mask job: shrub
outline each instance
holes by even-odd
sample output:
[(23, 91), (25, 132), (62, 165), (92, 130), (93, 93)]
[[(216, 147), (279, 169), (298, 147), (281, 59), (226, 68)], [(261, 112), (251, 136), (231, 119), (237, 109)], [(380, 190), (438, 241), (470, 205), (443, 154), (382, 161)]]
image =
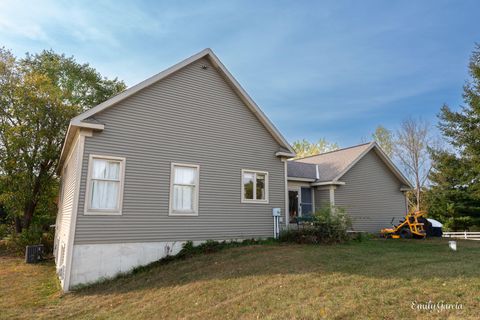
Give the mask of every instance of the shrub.
[(475, 223), (475, 221), (471, 218), (473, 217), (465, 216), (463, 217), (451, 217), (446, 220), (444, 224), (444, 228), (449, 230), (456, 231), (460, 231), (469, 230)]
[(19, 234), (11, 233), (5, 237), (4, 243), (8, 250), (19, 253), (20, 254), (25, 252), (25, 246), (30, 245), (43, 244), (45, 253), (48, 254), (53, 251), (54, 231), (50, 230), (47, 232), (37, 227), (33, 226), (29, 229), (25, 229)]
[(351, 222), (344, 209), (343, 208), (327, 206), (315, 212), (311, 223), (304, 225), (302, 229), (285, 231), (280, 234), (279, 240), (283, 242), (308, 243), (314, 244), (321, 243), (336, 243), (346, 241), (348, 238), (347, 230), (351, 227)]
[(11, 232), (11, 227), (9, 225), (5, 224), (0, 224), (0, 240), (1, 240), (8, 236)]
[(358, 233), (354, 233), (350, 234), (350, 239), (359, 242), (361, 242), (369, 240), (375, 238), (375, 235), (371, 234), (372, 233), (359, 232)]

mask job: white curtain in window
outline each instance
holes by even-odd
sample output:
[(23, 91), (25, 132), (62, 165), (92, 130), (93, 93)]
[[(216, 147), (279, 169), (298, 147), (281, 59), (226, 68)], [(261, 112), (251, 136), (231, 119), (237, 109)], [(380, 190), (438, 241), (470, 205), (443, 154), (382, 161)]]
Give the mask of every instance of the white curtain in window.
[(175, 179), (174, 180), (174, 184), (186, 184), (193, 185), (195, 184), (196, 176), (196, 168), (190, 167), (184, 167), (176, 166), (174, 169), (174, 175)]
[(183, 186), (175, 185), (174, 188), (174, 210), (185, 211), (192, 211), (194, 210), (193, 206), (194, 200), (194, 187), (192, 186)]
[(116, 209), (117, 205), (118, 197), (119, 182), (106, 181), (98, 180), (92, 180), (92, 186), (91, 209)]
[(95, 179), (100, 179), (119, 180), (120, 162), (116, 161), (111, 161), (100, 159), (94, 159), (93, 162), (93, 174), (92, 178)]
[(195, 196), (195, 192), (197, 177), (197, 168), (190, 167), (174, 166), (174, 175), (173, 198), (173, 209), (177, 211), (194, 211)]
[(112, 161), (100, 159), (94, 159), (92, 168), (91, 189), (91, 209), (104, 209), (108, 210), (117, 208), (119, 193), (120, 179), (119, 181), (120, 169), (120, 161)]

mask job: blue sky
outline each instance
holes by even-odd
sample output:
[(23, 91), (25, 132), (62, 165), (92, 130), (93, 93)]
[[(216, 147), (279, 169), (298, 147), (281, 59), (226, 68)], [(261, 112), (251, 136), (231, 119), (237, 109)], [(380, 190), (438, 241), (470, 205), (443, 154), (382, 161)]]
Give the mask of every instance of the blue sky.
[(212, 48), (227, 67), (290, 142), (303, 137), (314, 141), (322, 136), (345, 147), (368, 139), (378, 123), (395, 130), (401, 120), (409, 116), (422, 117), (434, 125), (439, 108), (445, 103), (455, 108), (461, 104), (462, 87), (468, 76), (467, 63), (475, 42), (480, 42), (480, 1), (163, 1), (4, 1), (0, 2), (0, 45), (11, 49), (16, 55), (48, 49), (74, 56), (79, 62), (88, 62), (105, 76), (121, 78), (130, 86), (207, 47)]

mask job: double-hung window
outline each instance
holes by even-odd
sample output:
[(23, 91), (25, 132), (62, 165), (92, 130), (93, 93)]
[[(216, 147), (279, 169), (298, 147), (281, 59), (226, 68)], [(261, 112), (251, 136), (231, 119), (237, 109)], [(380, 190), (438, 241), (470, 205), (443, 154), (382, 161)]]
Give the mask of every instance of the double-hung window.
[(199, 189), (199, 165), (172, 163), (171, 170), (170, 202), (169, 215), (198, 215)]
[(122, 205), (125, 165), (125, 158), (111, 157), (91, 155), (89, 161), (89, 165), (87, 187), (87, 199), (85, 209), (85, 214), (107, 214), (120, 215), (122, 212)]
[(248, 170), (244, 169), (242, 172), (242, 193), (241, 198), (242, 202), (247, 203), (268, 203), (268, 172), (252, 170)]

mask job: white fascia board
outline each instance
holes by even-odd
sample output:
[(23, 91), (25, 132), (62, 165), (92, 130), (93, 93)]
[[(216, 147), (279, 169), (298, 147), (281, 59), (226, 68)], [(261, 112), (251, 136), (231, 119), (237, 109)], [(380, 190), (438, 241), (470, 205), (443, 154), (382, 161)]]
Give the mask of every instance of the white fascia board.
[(67, 155), (71, 146), (72, 141), (76, 134), (79, 129), (83, 128), (87, 129), (100, 130), (104, 130), (105, 125), (101, 124), (96, 124), (92, 123), (82, 122), (72, 119), (67, 130), (66, 137), (62, 149), (60, 156), (59, 161), (57, 168), (57, 174), (60, 175), (63, 165), (65, 158)]
[(212, 51), (209, 49), (205, 49), (200, 52), (151, 77), (133, 86), (111, 98), (100, 104), (92, 108), (72, 119), (72, 121), (81, 121), (90, 117), (121, 101), (127, 98), (145, 88), (157, 82), (182, 68), (191, 63), (205, 56)]
[(340, 181), (328, 181), (324, 182), (320, 182), (310, 184), (313, 186), (321, 186), (338, 185), (344, 185), (347, 183)]
[(281, 151), (275, 153), (275, 156), (280, 157), (293, 158), (297, 155), (294, 153), (292, 153)]
[(106, 127), (102, 124), (92, 123), (79, 121), (74, 119), (72, 119), (72, 121), (70, 123), (71, 126), (74, 126), (84, 128), (88, 128), (98, 130), (104, 130), (104, 127)]
[(313, 182), (316, 180), (314, 179), (305, 178), (293, 177), (288, 177), (288, 181), (292, 181), (309, 182)]
[(195, 61), (207, 56), (216, 69), (219, 70), (226, 80), (230, 83), (241, 99), (256, 116), (259, 120), (266, 128), (278, 143), (290, 152), (283, 155), (289, 157), (292, 155), (295, 156), (295, 153), (290, 145), (269, 119), (261, 110), (226, 68), (210, 48), (206, 48), (198, 53), (155, 75), (145, 80), (104, 102), (72, 119), (73, 122), (80, 122), (110, 107), (132, 95), (145, 88), (161, 80)]
[(400, 181), (412, 189), (413, 187), (409, 181), (395, 165), (390, 159), (383, 151), (376, 142), (371, 142), (369, 147), (365, 150), (351, 163), (332, 181), (338, 181), (342, 177), (357, 163), (370, 151), (375, 148), (375, 150), (379, 156), (383, 161)]
[(408, 188), (413, 189), (413, 185), (411, 183), (403, 174), (391, 160), (377, 144), (375, 142), (376, 151), (378, 151), (377, 154), (379, 154), (382, 159), (396, 176), (405, 184)]
[(353, 161), (336, 177), (331, 181), (337, 181), (342, 177), (361, 159), (374, 147), (374, 142), (372, 142), (367, 149), (366, 149)]
[(260, 121), (272, 135), (276, 139), (278, 143), (288, 150), (291, 154), (296, 155), (293, 149), (283, 136), (269, 119), (258, 106), (233, 76), (213, 52), (211, 49), (206, 49), (208, 50), (208, 54), (215, 66), (219, 68), (226, 77), (227, 79), (232, 85), (244, 102), (257, 117)]

